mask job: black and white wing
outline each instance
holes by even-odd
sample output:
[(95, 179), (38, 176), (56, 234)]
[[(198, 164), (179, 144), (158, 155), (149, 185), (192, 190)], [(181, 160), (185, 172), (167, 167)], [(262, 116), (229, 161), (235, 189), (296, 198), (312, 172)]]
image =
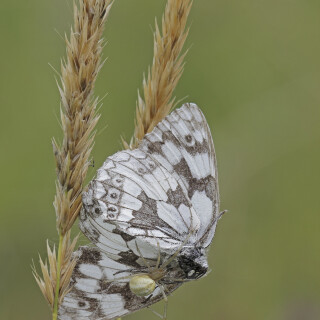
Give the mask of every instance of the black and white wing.
[[(122, 262), (117, 262), (111, 259), (96, 248), (88, 247), (80, 247), (78, 251), (75, 253), (78, 257), (78, 261), (72, 276), (71, 283), (72, 289), (65, 297), (62, 304), (59, 309), (59, 319), (64, 320), (110, 320), (115, 319), (149, 306), (157, 302), (163, 298), (160, 288), (156, 288), (150, 296), (146, 297), (138, 297), (131, 292), (129, 286), (129, 278), (112, 281), (111, 280), (130, 276), (133, 262), (128, 265)], [(169, 294), (179, 287), (181, 283), (169, 284), (165, 286), (166, 290)]]
[(208, 125), (203, 115), (197, 106), (193, 104), (186, 104), (174, 111), (156, 126), (153, 131), (145, 136), (137, 149), (121, 151), (109, 157), (98, 171), (97, 176), (90, 184), (88, 190), (83, 196), (83, 208), (80, 218), (80, 227), (84, 234), (109, 256), (117, 260), (123, 251), (133, 250), (131, 241), (122, 242), (120, 234), (125, 234), (134, 239), (139, 238), (152, 244), (156, 249), (159, 244), (163, 251), (175, 252), (191, 231), (196, 235), (194, 239), (190, 238), (190, 242), (199, 243), (200, 246), (207, 247), (210, 243), (213, 237), (219, 211), (219, 197), (215, 153), (212, 139)]
[[(187, 130), (190, 136), (195, 135), (194, 128), (187, 129), (187, 124), (180, 123), (174, 118), (178, 111), (175, 111), (158, 125), (152, 133), (148, 134), (137, 149), (121, 151), (109, 157), (98, 171), (97, 176), (90, 184), (87, 192), (83, 194), (83, 208), (80, 218), (80, 227), (84, 234), (104, 252), (116, 261), (120, 254), (129, 249), (133, 250), (134, 242), (129, 240), (124, 243), (120, 238), (123, 233), (134, 239), (139, 239), (152, 244), (156, 249), (159, 245), (161, 250), (171, 254), (178, 249), (192, 231), (190, 242), (197, 242), (196, 236), (201, 226), (201, 216), (195, 210), (194, 204), (198, 204), (195, 192), (190, 193), (188, 182), (182, 173), (173, 169), (166, 157), (164, 164), (158, 149), (150, 150), (146, 144), (167, 121), (176, 121), (181, 130)], [(192, 146), (185, 150), (184, 141), (182, 141), (180, 153), (186, 150), (183, 158), (188, 163), (192, 159), (197, 162), (196, 154), (192, 153)], [(165, 134), (157, 139), (163, 138), (162, 143), (170, 150), (173, 138)], [(201, 183), (207, 183), (207, 177), (205, 181), (198, 181), (196, 186), (200, 188), (199, 193), (205, 187)], [(174, 156), (182, 158), (178, 152)], [(205, 164), (199, 163), (200, 168)], [(193, 189), (196, 185), (190, 185)]]
[(197, 242), (204, 248), (208, 247), (212, 240), (219, 217), (219, 201), (218, 178), (215, 151), (212, 138), (208, 124), (202, 112), (195, 104), (189, 103), (174, 111), (156, 126), (150, 134), (147, 134), (140, 144), (139, 149), (151, 155), (153, 159), (169, 172), (177, 181), (182, 181), (181, 185), (200, 221), (200, 225), (197, 237)]

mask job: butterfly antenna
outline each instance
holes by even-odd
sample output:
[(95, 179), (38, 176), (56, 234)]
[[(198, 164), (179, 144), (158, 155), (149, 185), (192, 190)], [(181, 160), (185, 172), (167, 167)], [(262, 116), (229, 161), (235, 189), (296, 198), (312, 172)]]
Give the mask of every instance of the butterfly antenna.
[(222, 210), (224, 211), (220, 212), (216, 220), (218, 221), (223, 215), (223, 214), (228, 212), (228, 210)]

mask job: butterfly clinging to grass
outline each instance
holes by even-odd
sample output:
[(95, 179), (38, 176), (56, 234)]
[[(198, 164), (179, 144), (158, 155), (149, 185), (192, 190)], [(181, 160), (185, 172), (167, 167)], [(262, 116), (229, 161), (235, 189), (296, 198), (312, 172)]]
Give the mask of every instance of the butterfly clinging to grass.
[[(78, 261), (72, 276), (71, 289), (60, 306), (59, 315), (61, 320), (112, 320), (152, 305), (162, 299), (166, 301), (170, 294), (185, 282), (198, 279), (206, 275), (208, 268), (206, 252), (214, 236), (217, 223), (220, 217), (217, 167), (214, 147), (209, 127), (203, 114), (196, 105), (189, 103), (174, 111), (160, 122), (151, 133), (146, 134), (137, 149), (121, 151), (107, 158), (83, 196), (83, 205), (80, 216), (80, 228), (94, 245), (80, 247), (76, 254)], [(165, 308), (163, 320), (168, 316)]]

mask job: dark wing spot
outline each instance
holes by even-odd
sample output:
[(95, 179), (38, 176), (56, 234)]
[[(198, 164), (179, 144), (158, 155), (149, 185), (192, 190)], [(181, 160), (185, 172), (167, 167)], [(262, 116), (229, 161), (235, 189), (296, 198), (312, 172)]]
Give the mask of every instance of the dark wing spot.
[(192, 136), (189, 134), (185, 136), (185, 139), (187, 143), (191, 143), (192, 141)]
[(138, 171), (139, 174), (145, 174), (146, 172), (146, 170), (144, 168), (140, 167), (139, 167), (137, 171)]
[(111, 198), (116, 199), (117, 198), (117, 194), (115, 193), (111, 193), (110, 196)]
[(109, 205), (107, 210), (107, 214), (108, 218), (113, 219), (115, 218), (119, 211), (117, 207), (112, 205)]
[(149, 162), (149, 168), (153, 170), (156, 166), (155, 165), (153, 162)]
[(102, 258), (102, 256), (99, 250), (95, 248), (87, 247), (80, 247), (81, 255), (77, 264), (78, 265), (82, 263), (85, 263), (98, 264), (98, 260), (99, 262)]
[(108, 212), (117, 212), (117, 211), (116, 207), (112, 206), (109, 206), (108, 208)]

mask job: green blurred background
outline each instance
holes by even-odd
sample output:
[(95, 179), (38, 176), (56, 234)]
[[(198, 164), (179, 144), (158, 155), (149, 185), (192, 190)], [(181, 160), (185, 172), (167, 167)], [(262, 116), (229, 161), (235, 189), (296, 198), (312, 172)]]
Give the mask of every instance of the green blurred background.
[[(197, 103), (203, 110), (212, 129), (218, 160), (221, 195), (221, 209), (229, 209), (219, 224), (209, 258), (212, 271), (206, 278), (183, 286), (169, 300), (169, 319), (270, 320), (320, 320), (320, 197), (319, 193), (320, 171), (320, 93), (320, 2), (316, 0), (195, 0), (190, 18), (191, 29), (186, 48), (190, 47), (184, 74), (175, 93), (178, 98)], [(58, 123), (59, 111), (59, 98), (53, 71), (48, 64), (59, 70), (61, 57), (66, 53), (64, 43), (58, 34), (68, 33), (72, 20), (72, 0), (41, 0), (23, 1), (1, 0), (0, 9), (1, 69), (0, 88), (1, 201), (0, 244), (0, 319), (50, 319), (48, 308), (33, 279), (30, 266), (33, 258), (37, 263), (39, 251), (44, 258), (46, 238), (52, 244), (57, 242), (53, 203), (55, 171), (50, 139), (54, 136), (61, 139), (61, 131)], [(98, 79), (95, 93), (101, 97), (108, 93), (101, 110), (102, 116), (94, 150), (95, 168), (90, 169), (91, 178), (107, 156), (120, 149), (120, 134), (128, 138), (132, 135), (137, 88), (141, 88), (142, 75), (152, 60), (152, 31), (155, 16), (161, 17), (165, 0), (116, 0), (104, 35), (108, 42), (103, 55), (109, 58)], [(157, 319), (147, 310), (130, 316), (125, 319)]]

